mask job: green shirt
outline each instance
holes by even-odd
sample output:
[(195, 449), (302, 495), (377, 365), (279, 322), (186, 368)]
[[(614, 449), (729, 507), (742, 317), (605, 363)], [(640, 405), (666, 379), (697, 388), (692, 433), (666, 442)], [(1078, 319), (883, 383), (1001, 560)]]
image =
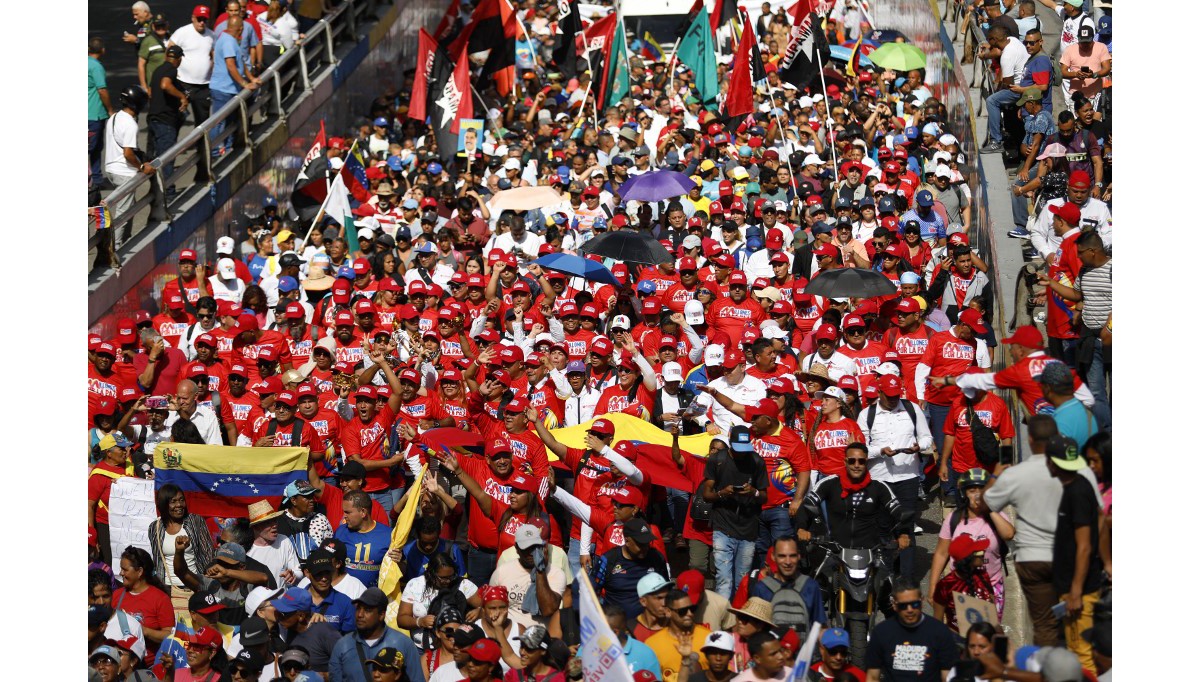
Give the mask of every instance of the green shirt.
[(88, 113), (89, 121), (105, 120), (109, 115), (100, 96), (99, 91), (107, 88), (106, 73), (102, 64), (96, 59), (89, 55), (88, 60)]
[(146, 60), (145, 69), (145, 73), (147, 81), (147, 88), (151, 87), (149, 81), (155, 70), (165, 62), (165, 44), (153, 31), (149, 31), (144, 39), (141, 41), (138, 53), (139, 58)]

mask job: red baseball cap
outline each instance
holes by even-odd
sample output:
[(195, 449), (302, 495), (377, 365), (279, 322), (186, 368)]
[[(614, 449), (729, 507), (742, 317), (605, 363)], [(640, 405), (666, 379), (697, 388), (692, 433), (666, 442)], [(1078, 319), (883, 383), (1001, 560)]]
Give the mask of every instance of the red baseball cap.
[(655, 297), (650, 297), (642, 300), (642, 313), (645, 315), (650, 315), (659, 314), (662, 309), (662, 303)]
[(1067, 201), (1060, 206), (1050, 206), (1048, 209), (1050, 213), (1057, 216), (1070, 226), (1078, 226), (1081, 216), (1080, 210), (1078, 206), (1072, 202)]
[(723, 197), (728, 196), (733, 194), (733, 186), (731, 181), (727, 180), (721, 180), (718, 185), (718, 196)]
[(376, 399), (377, 395), (375, 387), (370, 385), (361, 386), (355, 391), (354, 396), (355, 400), (362, 399), (366, 399), (374, 401)]
[(987, 330), (983, 322), (982, 314), (977, 310), (973, 308), (968, 308), (959, 312), (958, 317), (958, 323), (966, 325), (976, 333), (981, 334), (985, 334)]
[(831, 340), (836, 341), (839, 335), (833, 324), (822, 324), (815, 330), (814, 338), (819, 341), (822, 340)]
[(192, 17), (197, 17), (210, 18), (210, 10), (208, 6), (202, 5), (196, 5), (193, 10)]
[(725, 253), (721, 253), (712, 258), (711, 261), (715, 266), (725, 268), (732, 268), (734, 265), (734, 260), (730, 254)]
[(1040, 350), (1044, 349), (1044, 344), (1041, 332), (1035, 326), (1029, 325), (1019, 327), (1011, 336), (1001, 340), (1002, 344), (1014, 345), (1018, 345), (1035, 350)]
[(893, 256), (901, 260), (904, 256), (903, 247), (897, 243), (893, 243), (886, 248), (884, 252), (887, 255)]
[(192, 249), (183, 249), (180, 253), (178, 261), (181, 263), (184, 262), (197, 262), (197, 257), (196, 252)]
[(260, 396), (277, 394), (283, 390), (282, 380), (277, 376), (271, 376), (259, 382), (255, 390)]
[(895, 310), (899, 313), (913, 313), (920, 312), (921, 309), (919, 304), (913, 298), (903, 298), (897, 304)]
[(969, 245), (969, 239), (966, 233), (962, 232), (958, 232), (950, 235), (948, 239), (949, 244), (954, 245)]
[(603, 357), (610, 356), (613, 350), (613, 344), (607, 337), (597, 336), (594, 339), (591, 345), (590, 352), (595, 353)]
[(568, 301), (563, 303), (559, 310), (558, 314), (560, 318), (575, 315), (579, 315), (580, 311), (577, 305), (573, 301)]
[(791, 315), (794, 311), (794, 307), (791, 303), (781, 300), (772, 304), (769, 313), (773, 315), (776, 314), (786, 314)]
[(353, 314), (349, 311), (344, 310), (337, 313), (334, 320), (335, 326), (354, 326), (354, 319)]
[(730, 203), (729, 211), (732, 212), (736, 211), (745, 213), (745, 204), (739, 199), (735, 199)]
[(783, 245), (783, 231), (773, 228), (768, 230), (765, 241), (766, 248), (771, 249), (780, 249)]
[(895, 376), (890, 374), (881, 376), (875, 384), (883, 395), (890, 397), (896, 397), (900, 395), (902, 391), (902, 386), (899, 379)]
[(127, 318), (123, 318), (118, 321), (117, 326), (117, 332), (115, 336), (115, 340), (118, 345), (124, 345), (136, 342), (136, 325), (134, 321)]
[(735, 270), (730, 274), (729, 283), (731, 287), (736, 285), (747, 286), (747, 279), (745, 273), (740, 270)]
[(516, 397), (508, 402), (504, 409), (505, 412), (517, 414), (522, 413), (528, 408), (529, 404), (525, 398), (521, 397)]
[(837, 381), (837, 386), (844, 391), (848, 391), (859, 392), (859, 385), (857, 379), (851, 375), (844, 375)]
[(367, 299), (361, 299), (354, 304), (354, 312), (359, 315), (370, 314), (374, 314), (376, 311), (375, 307), (371, 301)]
[(852, 328), (865, 328), (867, 325), (865, 319), (861, 316), (857, 314), (850, 314), (843, 319), (842, 324), (842, 329), (845, 330)]
[(517, 346), (505, 345), (500, 350), (498, 357), (502, 364), (506, 365), (523, 361), (523, 354)]
[(291, 391), (281, 391), (276, 397), (275, 404), (282, 404), (294, 408), (296, 407), (298, 399), (297, 395)]
[(308, 383), (302, 383), (297, 386), (296, 393), (298, 400), (308, 397), (312, 397), (315, 398), (318, 394), (318, 392), (312, 384)]
[(256, 361), (268, 361), (273, 362), (278, 360), (280, 354), (278, 349), (274, 346), (270, 345), (265, 345), (260, 347), (259, 348), (256, 355)]
[(184, 300), (181, 294), (173, 293), (166, 298), (166, 307), (173, 310), (179, 310), (184, 308)]
[(635, 487), (631, 485), (626, 485), (616, 490), (611, 496), (612, 503), (641, 508), (644, 507), (645, 501), (644, 497), (640, 491)]
[(395, 318), (406, 320), (417, 318), (419, 315), (414, 306), (409, 304), (405, 304), (396, 307), (394, 314)]
[(305, 318), (305, 310), (299, 302), (292, 301), (287, 304), (285, 312), (285, 317), (292, 320)]
[(190, 379), (200, 376), (208, 376), (208, 368), (202, 363), (198, 361), (195, 361), (184, 366), (182, 372), (183, 376)]
[(825, 243), (813, 248), (812, 253), (816, 256), (821, 256), (836, 257), (837, 253), (837, 248), (831, 243)]
[(768, 398), (762, 398), (757, 404), (749, 405), (744, 408), (747, 421), (752, 421), (759, 416), (764, 416), (777, 419), (780, 413), (778, 405), (774, 399)]
[(678, 269), (680, 271), (694, 271), (698, 269), (696, 261), (694, 258), (685, 256), (679, 260)]

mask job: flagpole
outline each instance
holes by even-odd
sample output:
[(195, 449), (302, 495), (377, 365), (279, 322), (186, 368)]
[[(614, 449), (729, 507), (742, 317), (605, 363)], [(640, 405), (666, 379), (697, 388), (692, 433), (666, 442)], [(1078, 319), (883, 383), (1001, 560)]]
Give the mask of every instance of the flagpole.
[[(331, 194), (328, 190), (332, 185), (332, 181), (326, 173), (327, 189), (327, 194), (320, 207), (301, 244), (307, 245), (311, 233), (318, 223), (322, 220), (325, 209)], [(351, 155), (355, 149), (359, 140), (356, 137), (347, 153), (347, 157)], [(339, 174), (343, 171), (339, 168), (337, 172)]]
[[(815, 53), (818, 66), (818, 71), (822, 86), (822, 94), (823, 98), (826, 103), (826, 111), (825, 120), (822, 125), (825, 130), (829, 130), (829, 122), (831, 119), (831, 107), (829, 103), (828, 92), (823, 71), (824, 67), (819, 48)], [(834, 165), (833, 169), (834, 173), (835, 185), (839, 180), (838, 161), (836, 145), (836, 138), (830, 145)]]
[[(521, 19), (517, 10), (508, 0), (501, 0), (510, 6), (513, 18), (516, 19), (517, 23), (525, 37), (526, 42), (532, 49), (533, 42)], [(539, 79), (544, 80), (544, 73), (538, 64), (536, 53), (532, 58), (532, 62), (534, 66), (534, 70), (538, 73)]]
[(623, 14), (621, 10), (622, 3), (621, 0), (616, 0), (615, 10), (617, 15), (615, 30), (620, 32), (620, 36), (622, 40), (622, 51), (626, 67), (627, 79), (632, 79), (631, 74), (632, 70), (630, 65), (628, 44)]
[(473, 80), (469, 78), (468, 80), (471, 90), (485, 109), (485, 117), (492, 123), (493, 131), (499, 139), (501, 133), (498, 125), (491, 118), (486, 115), (487, 104), (486, 101), (474, 85)]

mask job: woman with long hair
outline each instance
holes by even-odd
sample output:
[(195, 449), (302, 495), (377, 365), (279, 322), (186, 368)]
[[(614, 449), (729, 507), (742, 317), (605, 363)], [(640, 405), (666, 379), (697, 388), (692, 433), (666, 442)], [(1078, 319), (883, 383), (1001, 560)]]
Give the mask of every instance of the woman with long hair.
[(1112, 540), (1111, 536), (1112, 524), (1111, 447), (1111, 432), (1099, 432), (1088, 439), (1082, 448), (1087, 462), (1095, 476), (1103, 502), (1102, 513), (1099, 520), (1100, 546), (1099, 550), (1104, 566), (1105, 571), (1111, 578), (1112, 564)]
[(170, 589), (154, 574), (154, 563), (148, 551), (130, 545), (121, 554), (119, 574), (124, 584), (113, 593), (112, 606), (113, 610), (122, 610), (134, 617), (141, 623), (146, 644), (146, 662), (151, 663), (155, 660), (159, 646), (173, 632), (176, 621), (175, 614), (169, 594)]
[(262, 288), (256, 285), (248, 285), (243, 295), (241, 303), (244, 311), (249, 311), (254, 313), (258, 319), (259, 327), (265, 329), (270, 321), (268, 317), (271, 311), (266, 294)]
[(178, 485), (167, 483), (155, 492), (155, 501), (158, 517), (150, 525), (148, 533), (156, 577), (167, 587), (177, 619), (188, 613), (188, 603), (192, 593), (175, 574), (173, 568), (176, 549), (176, 538), (183, 535), (192, 539), (185, 551), (185, 564), (194, 575), (201, 575), (211, 564), (214, 558), (213, 543), (205, 522), (201, 517), (189, 513), (185, 496)]
[(436, 552), (429, 560), (424, 572), (410, 579), (402, 592), (396, 624), (412, 631), (414, 642), (421, 648), (428, 650), (437, 647), (438, 641), (429, 630), (435, 627), (437, 616), (443, 607), (453, 607), (459, 611), (461, 625), (461, 614), (482, 605), (477, 585), (459, 573), (458, 567), (452, 556), (446, 552)]
[(823, 477), (842, 475), (845, 471), (845, 455), (847, 446), (856, 442), (861, 443), (866, 441), (852, 414), (851, 408), (847, 405), (845, 393), (836, 386), (830, 385), (814, 394), (814, 399), (820, 401), (820, 419), (810, 427), (807, 439), (813, 463), (817, 473), (813, 478), (813, 485)]
[(930, 600), (949, 561), (952, 541), (960, 535), (969, 535), (973, 538), (987, 543), (984, 553), (984, 567), (993, 589), (998, 612), (1002, 618), (1004, 603), (1004, 558), (1007, 553), (1007, 543), (1015, 536), (1015, 527), (1004, 513), (989, 510), (983, 500), (983, 490), (991, 476), (984, 469), (969, 469), (959, 481), (960, 492), (958, 505), (950, 515), (945, 518), (939, 536), (939, 540), (932, 559), (929, 590)]
[(474, 426), (467, 410), (464, 385), (461, 371), (452, 368), (442, 372), (438, 383), (437, 396), (446, 413), (455, 420), (455, 427), (467, 431), (473, 430)]

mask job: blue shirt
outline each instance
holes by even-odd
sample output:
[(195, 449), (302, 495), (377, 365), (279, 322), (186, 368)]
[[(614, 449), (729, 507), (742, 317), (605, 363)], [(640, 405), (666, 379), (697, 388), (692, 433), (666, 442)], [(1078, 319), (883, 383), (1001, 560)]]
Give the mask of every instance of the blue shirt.
[(376, 521), (373, 529), (365, 533), (351, 530), (344, 522), (334, 533), (334, 538), (342, 541), (346, 547), (346, 572), (361, 580), (367, 588), (377, 586), (381, 561), (390, 548), (391, 536), (391, 528)]
[(458, 546), (444, 539), (439, 539), (435, 551), (428, 555), (417, 548), (417, 540), (413, 539), (402, 548), (403, 557), (405, 561), (407, 578), (411, 579), (424, 574), (428, 563), (432, 555), (439, 552), (448, 552), (454, 560), (460, 575), (466, 575), (467, 571), (466, 562)]
[(349, 632), (334, 646), (329, 663), (329, 681), (334, 682), (371, 682), (364, 677), (363, 659), (359, 657), (357, 645), (361, 645), (365, 659), (371, 659), (382, 649), (386, 647), (396, 648), (404, 657), (405, 674), (409, 680), (424, 680), (424, 675), (420, 652), (410, 638), (402, 633), (389, 627), (385, 627), (383, 637), (373, 646), (369, 646), (356, 631)]
[(661, 679), (661, 669), (659, 661), (652, 650), (642, 642), (629, 635), (624, 646), (624, 653), (631, 673), (635, 673), (640, 670), (645, 670), (654, 674), (656, 679)]
[(1088, 438), (1098, 432), (1098, 425), (1096, 420), (1078, 399), (1073, 398), (1056, 407), (1053, 417), (1061, 434), (1073, 438), (1081, 449)]
[(1035, 115), (1025, 115), (1024, 122), (1025, 135), (1022, 143), (1028, 145), (1032, 143), (1033, 136), (1037, 134), (1042, 134), (1043, 136), (1039, 150), (1039, 153), (1044, 150), (1048, 139), (1057, 130), (1050, 113), (1050, 109), (1044, 108)]
[(330, 594), (318, 605), (314, 607), (313, 612), (322, 614), (328, 622), (342, 633), (350, 632), (355, 630), (355, 608), (349, 596), (336, 590), (331, 590)]
[(231, 58), (235, 59), (237, 71), (244, 76), (246, 72), (246, 61), (238, 42), (229, 33), (222, 33), (217, 39), (214, 46), (214, 66), (210, 82), (210, 89), (226, 94), (237, 94), (241, 88), (233, 79), (228, 70), (226, 59)]
[(922, 218), (915, 208), (909, 210), (899, 218), (899, 223), (901, 227), (911, 220), (918, 222), (921, 228), (921, 238), (925, 240), (938, 240), (946, 238), (947, 235), (945, 223), (939, 214), (931, 208), (927, 218)]
[[(1052, 89), (1049, 84), (1053, 74), (1053, 66), (1049, 57), (1042, 52), (1037, 55), (1028, 59), (1017, 84), (1024, 87), (1036, 85), (1043, 90), (1042, 107), (1048, 110), (1053, 109), (1052, 98)], [(1034, 74), (1045, 74), (1035, 80)]]

